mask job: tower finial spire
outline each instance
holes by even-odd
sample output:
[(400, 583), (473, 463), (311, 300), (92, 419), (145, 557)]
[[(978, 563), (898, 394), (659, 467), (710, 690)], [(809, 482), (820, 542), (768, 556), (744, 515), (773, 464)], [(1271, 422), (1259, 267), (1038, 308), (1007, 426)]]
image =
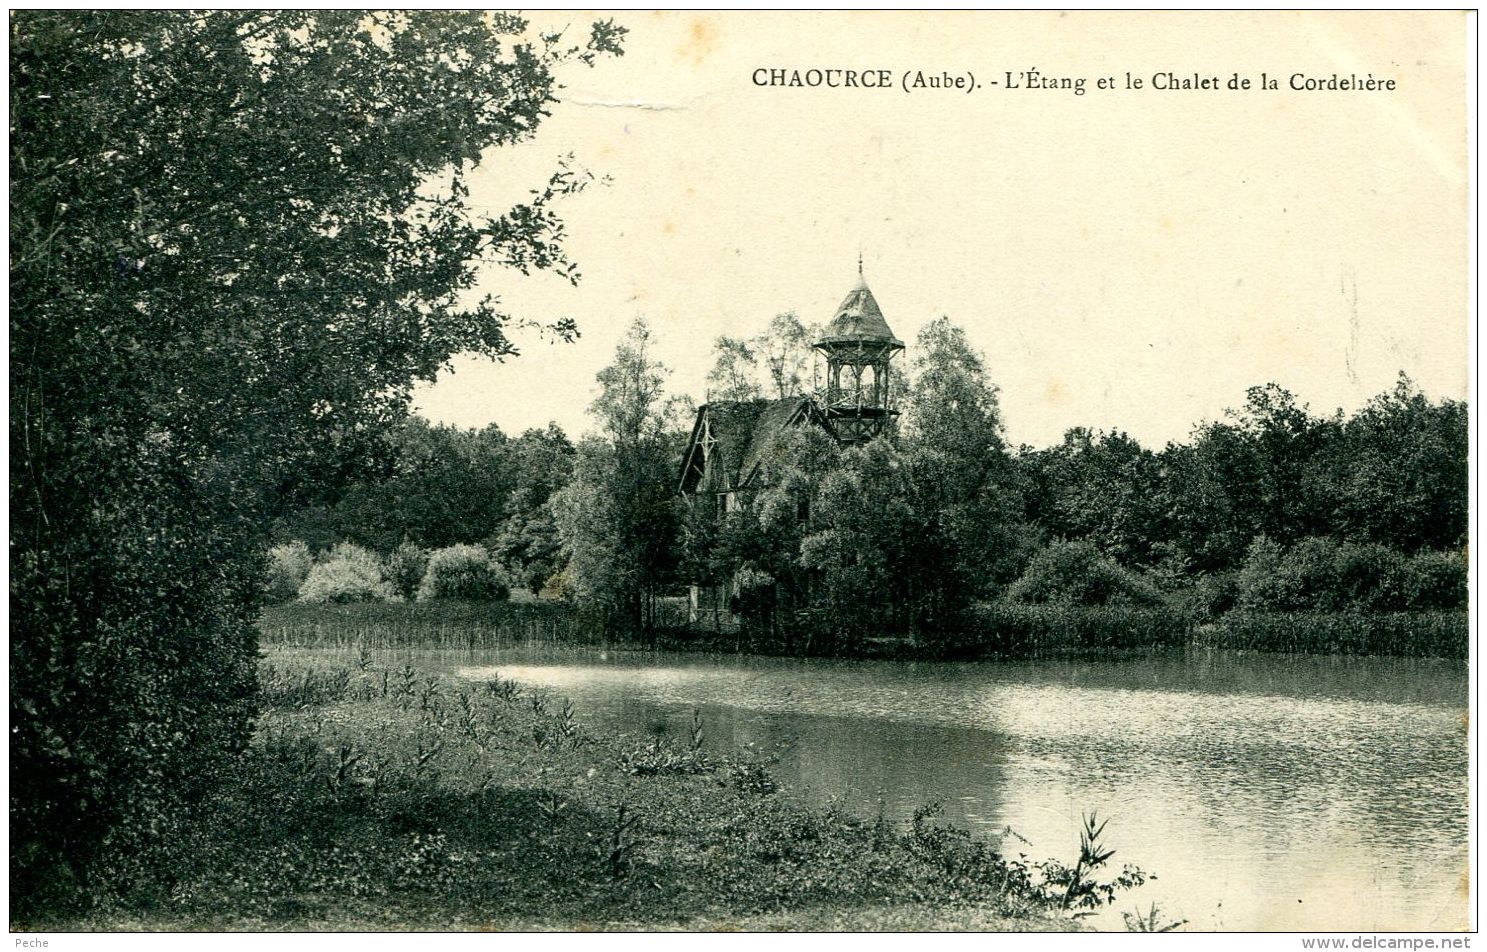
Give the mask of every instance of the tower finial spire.
[(863, 270), (863, 255), (861, 250), (859, 247), (858, 263), (859, 277), (860, 279), (864, 277)]

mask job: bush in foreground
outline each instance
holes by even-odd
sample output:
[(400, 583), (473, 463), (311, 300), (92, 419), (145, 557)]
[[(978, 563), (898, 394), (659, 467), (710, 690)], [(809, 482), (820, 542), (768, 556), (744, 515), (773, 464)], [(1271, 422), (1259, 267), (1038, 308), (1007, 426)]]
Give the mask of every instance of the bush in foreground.
[(427, 568), (417, 593), (418, 600), (446, 598), (482, 601), (496, 601), (508, 599), (510, 593), (509, 586), (502, 571), (492, 560), (484, 547), (475, 545), (455, 545), (435, 551), (429, 558)]

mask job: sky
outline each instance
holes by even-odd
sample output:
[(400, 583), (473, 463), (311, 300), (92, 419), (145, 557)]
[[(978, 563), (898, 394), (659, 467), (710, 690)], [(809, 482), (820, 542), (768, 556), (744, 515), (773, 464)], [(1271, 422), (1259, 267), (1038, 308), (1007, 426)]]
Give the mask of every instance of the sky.
[[(965, 328), (999, 389), (1009, 442), (1045, 447), (1073, 426), (1122, 430), (1158, 448), (1244, 402), (1246, 388), (1275, 381), (1319, 413), (1355, 409), (1406, 371), (1430, 397), (1466, 398), (1469, 376), (1466, 18), (1461, 13), (615, 13), (628, 30), (623, 57), (565, 70), (561, 100), (531, 142), (490, 153), (471, 179), (473, 201), (498, 213), (539, 185), (564, 153), (604, 180), (559, 206), (582, 281), (490, 269), (481, 284), (514, 313), (541, 324), (572, 316), (583, 336), (571, 345), (515, 329), (522, 355), (501, 363), (466, 357), (415, 396), (415, 409), (435, 421), (516, 432), (555, 421), (573, 436), (593, 429), (585, 410), (598, 390), (594, 378), (635, 316), (647, 319), (673, 392), (703, 398), (716, 337), (753, 335), (782, 310), (824, 323), (856, 281), (859, 253), (867, 281), (896, 335), (910, 345), (923, 325), (942, 314)], [(780, 88), (754, 85), (755, 69), (815, 67), (973, 76), (980, 90)], [(1260, 78), (1280, 78), (1280, 90), (1154, 90), (1154, 75)], [(1295, 74), (1391, 77), (1395, 91), (1290, 91)], [(1087, 79), (1085, 91), (1027, 88), (1025, 71)], [(581, 37), (591, 16), (565, 13), (556, 23)], [(1144, 88), (1124, 89), (1128, 71)]]

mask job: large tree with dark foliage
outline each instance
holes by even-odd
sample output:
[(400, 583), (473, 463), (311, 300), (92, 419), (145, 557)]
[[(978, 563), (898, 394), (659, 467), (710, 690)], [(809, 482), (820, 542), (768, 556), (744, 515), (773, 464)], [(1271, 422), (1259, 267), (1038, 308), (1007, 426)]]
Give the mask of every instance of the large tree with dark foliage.
[(465, 178), (489, 149), (529, 139), (556, 100), (558, 68), (618, 50), (619, 29), (600, 23), (583, 39), (530, 35), (523, 20), (502, 14), (325, 12), (29, 11), (10, 18), (11, 759), (12, 910), (53, 908), (117, 885), (135, 843), (169, 841), (171, 825), (210, 783), (216, 766), (245, 743), (254, 707), (255, 612), (268, 517), (286, 502), (334, 487), (404, 412), (412, 382), (432, 378), (454, 352), (511, 353), (499, 302), (469, 295), (483, 264), (551, 270), (575, 280), (555, 204), (587, 179), (564, 165), (517, 207), (493, 216), (471, 205)]
[(1021, 462), (1026, 475), (1029, 517), (1052, 539), (1084, 539), (1094, 544), (1104, 554), (1126, 565), (1149, 565), (1156, 561), (1169, 532), (1166, 522), (1170, 507), (1159, 458), (1123, 432), (1093, 433), (1087, 428), (1077, 427), (1066, 432), (1063, 441), (1056, 446), (1023, 454)]

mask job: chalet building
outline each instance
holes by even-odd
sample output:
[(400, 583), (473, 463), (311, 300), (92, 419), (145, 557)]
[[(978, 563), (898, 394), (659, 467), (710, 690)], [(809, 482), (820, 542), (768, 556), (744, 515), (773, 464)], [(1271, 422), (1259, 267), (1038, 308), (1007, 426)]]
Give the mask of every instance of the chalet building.
[[(826, 365), (813, 394), (779, 399), (710, 402), (700, 406), (684, 454), (679, 490), (692, 506), (707, 506), (716, 519), (750, 504), (755, 493), (766, 486), (764, 464), (774, 456), (785, 433), (795, 426), (817, 426), (845, 445), (864, 443), (890, 430), (897, 415), (890, 362), (905, 346), (895, 337), (863, 277), (859, 261), (859, 277), (812, 348)], [(730, 598), (738, 592), (735, 580), (708, 586), (692, 585), (688, 615), (691, 621), (730, 629), (738, 622), (729, 609)]]

